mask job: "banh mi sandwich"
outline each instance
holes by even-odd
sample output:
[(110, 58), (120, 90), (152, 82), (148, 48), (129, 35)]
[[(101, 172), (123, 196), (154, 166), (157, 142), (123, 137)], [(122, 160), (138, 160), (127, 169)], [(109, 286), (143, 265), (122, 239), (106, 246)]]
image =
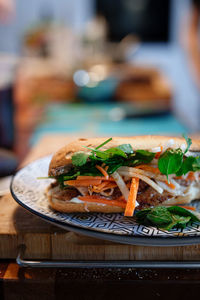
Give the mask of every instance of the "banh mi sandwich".
[(137, 136), (133, 137), (115, 137), (107, 139), (103, 138), (80, 139), (67, 145), (54, 154), (49, 166), (49, 177), (56, 180), (47, 188), (47, 194), (51, 208), (61, 212), (96, 212), (109, 213), (124, 212), (124, 216), (132, 216), (134, 212), (135, 208), (140, 209), (161, 205), (164, 206), (179, 205), (192, 202), (191, 201), (200, 197), (200, 140), (192, 140), (186, 137), (182, 138), (159, 136)]

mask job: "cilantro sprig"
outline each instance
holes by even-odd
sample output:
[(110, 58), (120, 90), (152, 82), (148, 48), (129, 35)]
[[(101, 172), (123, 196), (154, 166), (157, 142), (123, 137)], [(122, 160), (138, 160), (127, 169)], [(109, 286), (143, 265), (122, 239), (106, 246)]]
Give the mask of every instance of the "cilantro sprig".
[(143, 150), (136, 150), (135, 152), (130, 144), (122, 144), (116, 147), (113, 147), (106, 150), (101, 150), (99, 149), (112, 140), (112, 137), (100, 145), (95, 148), (88, 147), (84, 147), (90, 151), (87, 153), (82, 151), (75, 153), (72, 157), (72, 164), (77, 168), (81, 169), (86, 168), (90, 165), (90, 167), (100, 163), (100, 164), (105, 163), (108, 167), (108, 173), (111, 174), (115, 171), (121, 166), (134, 166), (138, 165), (142, 163), (150, 163), (156, 154), (149, 151)]
[[(70, 171), (66, 174), (59, 176), (58, 180), (62, 182), (65, 180), (75, 179), (78, 175), (89, 176), (103, 176), (99, 170), (95, 166), (99, 164), (100, 166), (103, 162), (108, 167), (107, 171), (110, 175), (117, 170), (120, 166), (127, 166), (134, 167), (141, 164), (147, 164), (151, 162), (155, 157), (155, 153), (145, 150), (134, 150), (130, 144), (122, 144), (116, 147), (112, 147), (108, 149), (104, 150), (100, 149), (112, 140), (112, 138), (109, 138), (98, 146), (94, 148), (84, 146), (89, 152), (80, 151), (73, 154), (72, 159), (72, 167)], [(189, 150), (192, 143), (191, 139), (184, 135), (186, 143), (186, 148), (184, 151), (180, 148), (174, 149), (169, 148), (164, 151), (158, 160), (158, 168), (162, 174), (166, 175), (167, 179), (170, 174), (174, 174), (177, 176), (185, 175), (190, 171), (196, 171), (200, 170), (200, 157), (187, 156), (185, 155)]]
[(173, 174), (177, 176), (181, 176), (186, 174), (190, 171), (194, 172), (200, 170), (200, 157), (196, 157), (190, 156), (186, 157), (185, 155), (189, 150), (190, 147), (192, 143), (192, 140), (185, 135), (183, 135), (186, 141), (187, 146), (184, 152), (180, 148), (176, 149), (167, 149), (160, 157), (158, 161), (158, 167), (161, 173), (167, 176), (167, 180), (168, 179), (168, 175)]
[(179, 228), (184, 228), (191, 222), (200, 222), (200, 219), (195, 215), (186, 209), (182, 207), (176, 206), (166, 207), (160, 206), (159, 206), (152, 208), (148, 208), (141, 210), (136, 213), (136, 221), (140, 224), (148, 226), (154, 226), (161, 229), (168, 230), (168, 231), (174, 228), (174, 227)]

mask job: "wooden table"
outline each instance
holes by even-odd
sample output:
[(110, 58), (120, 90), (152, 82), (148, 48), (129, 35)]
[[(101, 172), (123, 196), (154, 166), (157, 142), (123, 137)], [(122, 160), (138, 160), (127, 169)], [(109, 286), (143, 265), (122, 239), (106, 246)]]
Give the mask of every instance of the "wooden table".
[[(200, 249), (199, 245), (183, 247), (146, 247), (116, 244), (111, 242), (79, 235), (59, 228), (49, 224), (42, 219), (31, 214), (16, 203), (10, 195), (6, 195), (0, 199), (0, 258), (5, 260), (0, 261), (0, 299), (39, 299), (39, 296), (45, 299), (59, 299), (66, 297), (69, 299), (102, 299), (106, 297), (125, 298), (132, 292), (136, 296), (151, 299), (155, 299), (161, 297), (165, 299), (167, 289), (172, 298), (175, 292), (178, 299), (187, 295), (191, 297), (200, 289), (200, 270), (140, 269), (135, 270), (131, 268), (121, 269), (43, 269), (21, 268), (16, 264), (14, 260), (17, 254), (17, 246), (21, 243), (25, 243), (27, 247), (26, 258), (51, 259), (100, 260), (114, 259), (118, 260), (148, 260), (152, 259), (157, 260), (200, 260)], [(45, 136), (24, 161), (24, 165), (37, 158), (53, 152), (64, 144), (74, 139), (74, 137), (64, 136)], [(171, 287), (169, 292), (168, 288), (169, 283)]]

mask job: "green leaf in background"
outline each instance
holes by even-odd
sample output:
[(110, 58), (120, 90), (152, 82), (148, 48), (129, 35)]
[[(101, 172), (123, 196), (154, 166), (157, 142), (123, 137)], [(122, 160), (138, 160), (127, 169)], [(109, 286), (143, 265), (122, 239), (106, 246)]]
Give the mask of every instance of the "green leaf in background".
[(191, 138), (188, 138), (187, 135), (183, 134), (184, 139), (185, 138), (187, 145), (187, 147), (185, 151), (184, 150), (184, 154), (188, 151), (192, 143), (192, 142)]
[(170, 212), (165, 208), (167, 207), (158, 206), (154, 208), (147, 214), (147, 219), (153, 224), (158, 226), (170, 223), (171, 221), (172, 223), (172, 218)]
[(182, 164), (183, 158), (183, 153), (181, 149), (179, 148), (175, 150), (170, 149), (166, 150), (160, 157), (158, 161), (158, 167), (161, 173), (167, 176), (167, 179), (169, 174), (176, 174), (177, 172), (180, 168)]
[(82, 152), (78, 152), (74, 154), (73, 153), (72, 160), (72, 164), (75, 166), (81, 166), (85, 164), (86, 164), (87, 160), (89, 156), (87, 153)]

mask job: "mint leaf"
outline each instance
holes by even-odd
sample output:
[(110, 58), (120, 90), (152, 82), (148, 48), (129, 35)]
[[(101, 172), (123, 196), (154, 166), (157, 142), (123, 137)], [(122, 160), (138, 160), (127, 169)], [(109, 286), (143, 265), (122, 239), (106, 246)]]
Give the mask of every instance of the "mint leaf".
[(167, 209), (170, 213), (175, 214), (180, 216), (189, 217), (190, 217), (192, 221), (200, 221), (200, 219), (199, 219), (192, 213), (186, 209), (182, 207), (178, 206), (170, 206), (172, 207), (168, 207)]
[(87, 153), (82, 152), (78, 152), (74, 154), (73, 153), (72, 160), (72, 164), (75, 166), (81, 166), (85, 164), (86, 164), (87, 160), (89, 156)]
[(156, 206), (158, 207), (144, 209), (137, 212), (136, 213), (136, 219), (139, 224), (142, 224), (148, 226), (155, 226), (158, 228), (164, 229), (166, 230), (170, 230), (174, 227), (185, 228), (188, 224), (188, 223), (192, 221), (195, 222), (200, 222), (200, 219), (193, 214), (189, 211), (188, 210), (178, 206), (166, 207), (160, 206)]
[(186, 157), (183, 162), (181, 168), (177, 171), (176, 175), (179, 176), (187, 174), (190, 171), (194, 171), (192, 172), (199, 171), (200, 169), (200, 157), (196, 157), (188, 156), (190, 157)]
[(149, 222), (147, 218), (148, 213), (151, 211), (151, 208), (147, 208), (143, 209), (139, 211), (136, 212), (136, 218), (138, 223), (141, 224), (145, 225), (149, 224)]
[(160, 225), (167, 224), (171, 222), (172, 222), (172, 218), (170, 212), (165, 208), (167, 207), (158, 206), (154, 208), (147, 214), (147, 219), (153, 224), (157, 226)]
[(162, 227), (162, 229), (169, 230), (170, 230), (175, 227), (183, 228), (184, 229), (190, 221), (191, 219), (192, 218), (188, 216), (188, 217), (176, 215), (173, 214), (172, 217), (172, 222), (166, 226)]
[(192, 143), (192, 142), (191, 138), (188, 138), (184, 133), (183, 136), (185, 138), (187, 145), (187, 147), (185, 151), (184, 150), (184, 154), (188, 151)]
[(195, 161), (194, 159), (193, 162), (192, 167), (194, 172), (197, 171), (199, 171), (200, 169), (200, 157), (195, 157)]
[(167, 176), (167, 179), (169, 174), (176, 174), (177, 172), (180, 168), (182, 164), (183, 158), (183, 153), (181, 149), (179, 148), (175, 150), (171, 149), (166, 150), (160, 157), (158, 161), (158, 167), (161, 173)]
[(120, 145), (116, 148), (119, 149), (120, 149), (127, 154), (132, 154), (134, 152), (132, 146), (129, 144), (124, 144)]

